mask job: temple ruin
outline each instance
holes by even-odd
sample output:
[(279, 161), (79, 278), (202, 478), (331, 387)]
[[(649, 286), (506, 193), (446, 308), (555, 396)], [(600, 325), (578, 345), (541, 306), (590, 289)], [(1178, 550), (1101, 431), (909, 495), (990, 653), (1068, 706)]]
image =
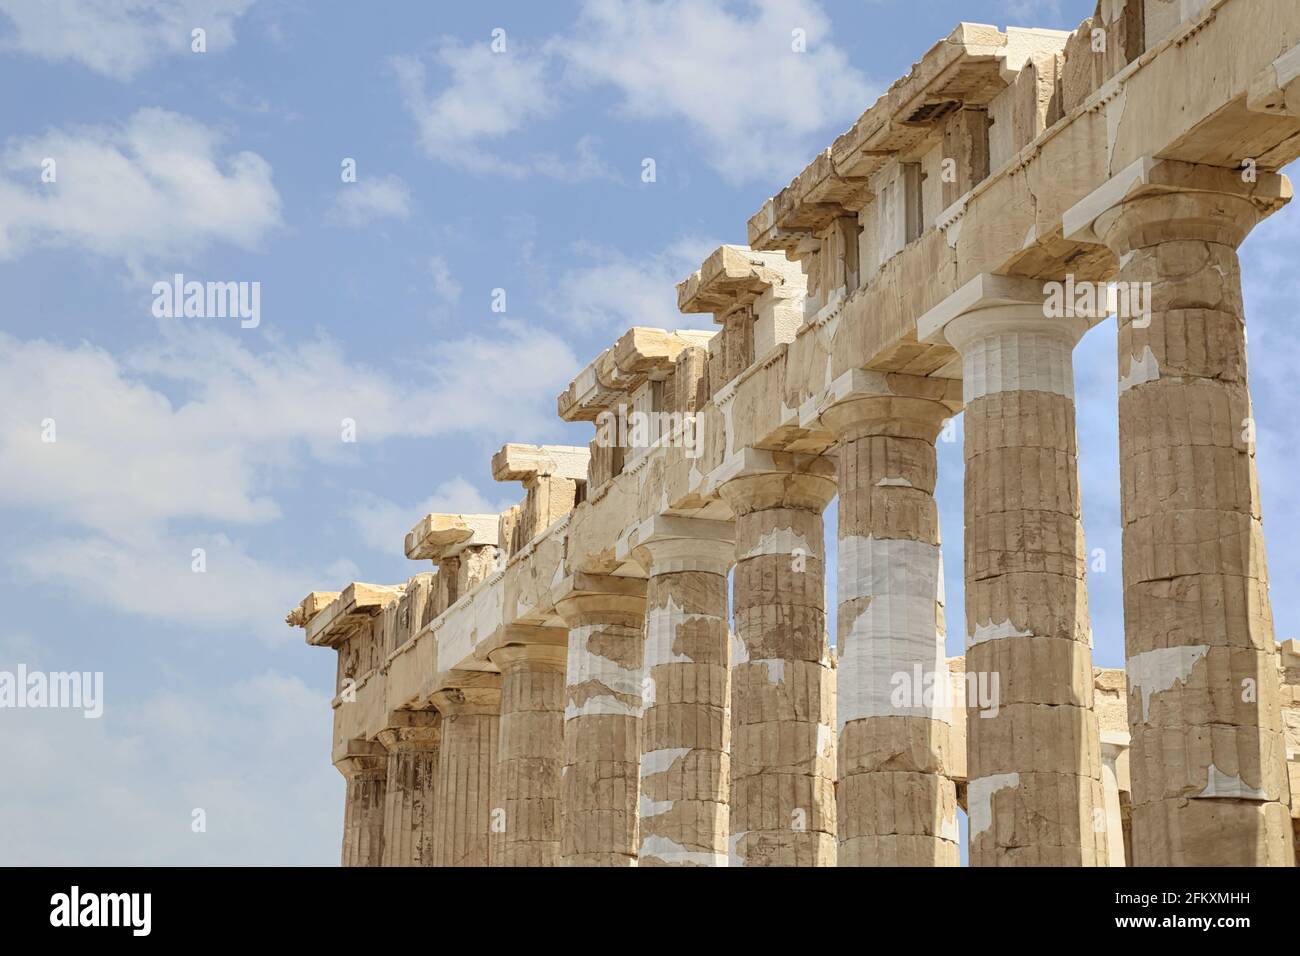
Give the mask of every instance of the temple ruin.
[[(1075, 32), (961, 23), (748, 221), (747, 245), (721, 246), (676, 288), (681, 312), (712, 314), (715, 333), (632, 328), (590, 363), (557, 399), (560, 418), (595, 426), (591, 447), (508, 444), (490, 462), (495, 480), (523, 484), (523, 500), (503, 515), (426, 515), (406, 535), (405, 554), (424, 568), (404, 583), (310, 593), (288, 616), (312, 644), (338, 652), (332, 759), (347, 781), (342, 860), (345, 866), (958, 865), (958, 806), (967, 811), (970, 865), (1295, 865), (1300, 831), (1300, 641), (1275, 642), (1262, 530), (1237, 249), (1255, 224), (1288, 204), (1292, 185), (1276, 170), (1300, 156), (1300, 4), (1292, 0), (1103, 0)], [(1112, 312), (1118, 329), (1125, 670), (1093, 667), (1075, 430), (1073, 345)], [(955, 414), (964, 413), (966, 656), (946, 659), (935, 442)], [(833, 649), (827, 631), (826, 561), (836, 561), (838, 626)], [(823, 511), (837, 501), (836, 554), (823, 553)]]

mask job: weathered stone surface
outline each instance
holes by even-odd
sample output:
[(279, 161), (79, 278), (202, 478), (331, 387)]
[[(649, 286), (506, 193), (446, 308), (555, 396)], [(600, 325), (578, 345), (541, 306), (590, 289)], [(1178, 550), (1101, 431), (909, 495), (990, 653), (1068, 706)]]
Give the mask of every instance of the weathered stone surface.
[(446, 688), (432, 695), (432, 702), (441, 716), (442, 731), (435, 796), (434, 843), (434, 865), (446, 867), (480, 867), (489, 865), (489, 835), (491, 823), (492, 778), (498, 759), (497, 739), (500, 709), (500, 678), (495, 675), (478, 675), (462, 681), (464, 686)]
[(489, 657), (501, 670), (501, 710), (497, 764), (493, 776), (494, 793), (491, 820), (491, 866), (559, 866), (561, 854), (560, 800), (564, 753), (563, 733), (567, 634), (560, 628), (513, 628), (508, 636), (513, 642), (493, 651)]
[(434, 841), (435, 808), (439, 745), (441, 738), (441, 717), (435, 712), (398, 711), (389, 717), (388, 727), (378, 733), (377, 739), (387, 752), (388, 766), (385, 793), (382, 866), (433, 866), (436, 859)]
[(639, 866), (725, 866), (728, 862), (731, 727), (730, 720), (730, 642), (726, 576), (734, 556), (734, 530), (728, 523), (695, 520), (659, 521), (637, 542), (634, 554), (647, 573), (639, 816), (640, 828)]
[(561, 863), (567, 866), (633, 866), (638, 858), (638, 808), (644, 641), (644, 581), (579, 575), (560, 586), (555, 608), (569, 628), (564, 719), (565, 751), (561, 795)]

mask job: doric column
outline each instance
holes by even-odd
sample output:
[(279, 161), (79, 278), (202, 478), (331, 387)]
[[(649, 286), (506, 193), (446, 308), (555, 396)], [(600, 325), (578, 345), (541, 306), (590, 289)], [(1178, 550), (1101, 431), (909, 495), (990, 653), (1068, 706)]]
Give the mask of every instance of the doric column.
[(434, 862), (434, 809), (438, 756), (441, 728), (438, 713), (430, 711), (396, 711), (389, 715), (386, 728), (378, 733), (377, 738), (387, 751), (387, 772), (383, 840), (383, 866), (432, 866)]
[(348, 741), (346, 755), (335, 761), (335, 765), (343, 775), (346, 781), (342, 867), (377, 867), (382, 865), (385, 823), (385, 794), (387, 778), (387, 755), (381, 744), (363, 740)]
[(631, 553), (649, 575), (647, 583), (640, 779), (640, 865), (727, 866), (730, 728), (729, 699), (729, 622), (727, 602), (727, 572), (734, 558), (734, 529), (729, 522), (660, 516), (645, 523), (630, 536)]
[(487, 866), (489, 862), (489, 832), (491, 812), (491, 778), (498, 754), (497, 740), (501, 694), (499, 675), (487, 673), (454, 672), (459, 686), (445, 688), (431, 695), (431, 701), (442, 716), (442, 732), (435, 799), (434, 843), (435, 847), (435, 865), (446, 867)]
[(953, 410), (943, 403), (947, 381), (891, 375), (884, 391), (876, 392), (869, 372), (861, 374), (862, 388), (823, 412), (820, 420), (837, 436), (838, 476), (837, 650), (838, 772), (838, 862), (840, 866), (957, 866), (959, 861), (956, 797), (949, 756), (952, 705), (942, 629), (940, 533), (934, 492), (937, 468), (935, 439)]
[(967, 707), (970, 865), (1106, 865), (1105, 816), (1100, 784), (1098, 725), (1093, 708), (1093, 681), (1079, 497), (1072, 361), (1072, 348), (1088, 326), (1087, 319), (1046, 317), (1043, 283), (981, 275), (924, 318), (920, 332), (936, 324), (962, 357), (965, 410), (965, 567), (968, 674), (996, 689), (992, 708)]
[(635, 866), (638, 854), (637, 813), (642, 695), (643, 629), (645, 581), (639, 579), (576, 574), (558, 586), (557, 611), (568, 627), (564, 737), (565, 753), (561, 787), (561, 864), (571, 866)]
[(730, 817), (730, 856), (732, 865), (813, 866), (836, 864), (834, 681), (825, 624), (825, 579), (822, 511), (835, 493), (834, 466), (831, 460), (751, 450), (744, 452), (740, 470), (718, 488), (736, 517), (736, 562), (733, 574), (732, 748), (732, 793)]
[(1128, 193), (1096, 217), (1091, 228), (1119, 257), (1118, 291), (1145, 302), (1146, 309), (1121, 310), (1119, 317), (1119, 411), (1125, 624), (1133, 795), (1134, 866), (1205, 865), (1292, 865), (1288, 834), (1286, 761), (1254, 450), (1254, 426), (1247, 382), (1246, 339), (1237, 248), (1256, 222), (1291, 196), (1286, 178), (1263, 173), (1248, 185), (1237, 171), (1146, 160), (1131, 172)]
[(501, 713), (490, 832), (492, 866), (557, 866), (560, 861), (560, 784), (564, 756), (563, 739), (567, 631), (557, 628), (535, 627), (510, 627), (505, 640), (514, 642), (492, 651), (489, 657), (501, 670)]

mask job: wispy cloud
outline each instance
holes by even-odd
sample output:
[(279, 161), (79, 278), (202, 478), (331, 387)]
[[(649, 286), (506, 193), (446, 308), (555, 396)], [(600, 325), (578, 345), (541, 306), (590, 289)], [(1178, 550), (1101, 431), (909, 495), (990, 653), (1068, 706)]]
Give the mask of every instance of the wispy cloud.
[(552, 153), (538, 155), (533, 162), (534, 168), (540, 173), (555, 179), (570, 182), (578, 182), (596, 179), (617, 180), (617, 175), (598, 153), (599, 141), (596, 136), (586, 135), (579, 139), (575, 145), (573, 155), (568, 157)]
[[(104, 677), (105, 711), (100, 720), (86, 720), (75, 710), (7, 710), (6, 733), (0, 736), (0, 763), (24, 770), (0, 776), (0, 838), (7, 863), (20, 865), (177, 864), (182, 862), (235, 865), (282, 863), (287, 858), (320, 865), (336, 863), (344, 781), (328, 762), (329, 693), (308, 687), (300, 678), (257, 667), (235, 682), (176, 679), (168, 688), (136, 693), (127, 688), (148, 673), (135, 661), (132, 674), (109, 668)], [(10, 667), (18, 658), (0, 643), (0, 656)], [(202, 810), (205, 829), (196, 833), (194, 810)]]
[(462, 292), (462, 287), (455, 279), (445, 258), (440, 255), (432, 255), (429, 260), (429, 264), (434, 290), (440, 300), (440, 305), (444, 308), (455, 306), (459, 302)]
[[(610, 85), (621, 94), (621, 112), (631, 119), (682, 121), (701, 144), (706, 160), (730, 181), (785, 178), (806, 163), (820, 144), (816, 135), (838, 123), (848, 123), (871, 105), (877, 92), (834, 41), (829, 18), (814, 0), (755, 0), (735, 5), (710, 5), (681, 0), (587, 0), (570, 35), (555, 38), (549, 47), (567, 64), (569, 78), (583, 85)], [(802, 31), (804, 52), (795, 52), (795, 31)]]
[(339, 188), (330, 211), (330, 220), (355, 228), (377, 220), (388, 219), (407, 220), (410, 215), (410, 192), (405, 182), (398, 176), (388, 175), (383, 177), (363, 178), (353, 183), (345, 183)]
[[(101, 349), (0, 336), (0, 501), (0, 509), (48, 522), (41, 540), (9, 553), (8, 564), (24, 578), (74, 592), (84, 600), (130, 614), (209, 628), (231, 626), (287, 640), (278, 622), (284, 609), (327, 576), (324, 557), (285, 569), (231, 532), (267, 524), (281, 516), (280, 494), (292, 493), (308, 461), (319, 475), (360, 461), (358, 449), (394, 439), (473, 433), (507, 439), (554, 430), (553, 400), (578, 365), (570, 349), (554, 335), (518, 322), (501, 323), (441, 344), (439, 353), (455, 357), (416, 385), (348, 359), (338, 344), (323, 338), (254, 352), (230, 334), (163, 328), (164, 341), (115, 355)], [(434, 493), (451, 511), (481, 504), (453, 482)], [(194, 573), (191, 555), (196, 547), (206, 552), (206, 571)], [(400, 520), (408, 525), (420, 515), (407, 511)], [(345, 427), (355, 430), (355, 443), (345, 441)]]
[(547, 88), (545, 57), (512, 43), (506, 52), (493, 52), (487, 42), (464, 43), (444, 38), (432, 58), (433, 65), (450, 80), (436, 93), (430, 93), (426, 61), (412, 56), (395, 57), (392, 62), (407, 107), (416, 122), (422, 146), (429, 156), (475, 172), (522, 177), (527, 171), (527, 165), (494, 154), (488, 146), (520, 128), (529, 119), (550, 114), (556, 105)]
[(192, 55), (192, 30), (204, 29), (207, 54), (215, 53), (235, 43), (234, 23), (253, 4), (254, 0), (45, 0), (0, 0), (0, 10), (12, 23), (15, 35), (4, 45), (16, 51), (54, 61), (75, 61), (97, 73), (126, 82), (164, 56), (181, 54)]
[(218, 242), (246, 249), (258, 249), (269, 234), (281, 226), (281, 199), (272, 181), (270, 163), (249, 150), (220, 156), (221, 135), (192, 118), (160, 109), (141, 109), (121, 125), (70, 128), (23, 139), (10, 139), (0, 155), (0, 258), (13, 259), (41, 245), (76, 247), (106, 259), (120, 260), (135, 269), (169, 258), (192, 255)]
[[(439, 483), (432, 495), (421, 501), (409, 504), (400, 504), (382, 496), (369, 493), (359, 494), (348, 514), (362, 543), (373, 550), (390, 554), (402, 554), (405, 535), (419, 519), (430, 513), (475, 514), (497, 514), (514, 504), (508, 494), (491, 501), (472, 483), (464, 477), (458, 476)], [(486, 464), (482, 471), (487, 475)]]
[(581, 331), (621, 332), (632, 325), (665, 328), (712, 328), (711, 317), (683, 315), (677, 308), (676, 284), (692, 272), (720, 243), (711, 239), (685, 236), (655, 255), (636, 257), (588, 244), (579, 244), (575, 249), (577, 264), (561, 273), (546, 309), (558, 320)]

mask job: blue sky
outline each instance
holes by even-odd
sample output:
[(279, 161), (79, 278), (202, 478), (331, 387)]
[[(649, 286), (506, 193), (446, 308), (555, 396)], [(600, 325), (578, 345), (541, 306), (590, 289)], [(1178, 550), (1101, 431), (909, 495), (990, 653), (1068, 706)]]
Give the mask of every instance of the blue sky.
[[(401, 555), (402, 533), (427, 511), (494, 511), (518, 498), (519, 487), (493, 484), (487, 459), (504, 441), (588, 442), (591, 430), (558, 421), (554, 398), (578, 369), (629, 326), (700, 327), (707, 317), (677, 315), (673, 286), (721, 242), (745, 242), (745, 220), (959, 20), (1073, 28), (1091, 9), (1091, 0), (984, 0), (684, 3), (309, 3), (304, 0), (0, 0), (0, 600), (0, 667), (105, 672), (105, 714), (97, 721), (66, 711), (0, 711), (0, 863), (336, 863), (344, 787), (328, 760), (333, 654), (306, 647), (281, 618), (307, 591), (357, 580), (398, 582), (420, 569)], [(1299, 523), (1287, 466), (1297, 433), (1290, 404), (1296, 215), (1287, 211), (1258, 228), (1244, 249), (1261, 475), (1279, 638), (1294, 635)], [(1107, 570), (1090, 581), (1097, 663), (1122, 665), (1114, 328), (1104, 322), (1075, 351), (1087, 545), (1107, 550)], [(151, 285), (180, 271), (190, 280), (261, 282), (261, 322), (153, 317)], [(940, 446), (950, 653), (961, 653), (961, 443)], [(808, 53), (790, 53), (790, 29), (807, 30)], [(207, 53), (190, 51), (192, 27), (207, 29)], [(357, 420), (357, 442), (340, 442), (341, 418)], [(57, 181), (41, 183), (40, 162), (56, 159)], [(193, 548), (206, 549), (207, 573), (191, 571)], [(207, 832), (190, 831), (194, 807), (207, 812)], [(356, 160), (357, 183), (341, 182), (343, 159)], [(490, 52), (493, 29), (505, 29), (506, 53)], [(57, 442), (39, 441), (44, 419), (55, 419)], [(641, 182), (643, 159), (655, 159), (656, 182)], [(504, 314), (489, 308), (496, 288), (507, 290)]]

